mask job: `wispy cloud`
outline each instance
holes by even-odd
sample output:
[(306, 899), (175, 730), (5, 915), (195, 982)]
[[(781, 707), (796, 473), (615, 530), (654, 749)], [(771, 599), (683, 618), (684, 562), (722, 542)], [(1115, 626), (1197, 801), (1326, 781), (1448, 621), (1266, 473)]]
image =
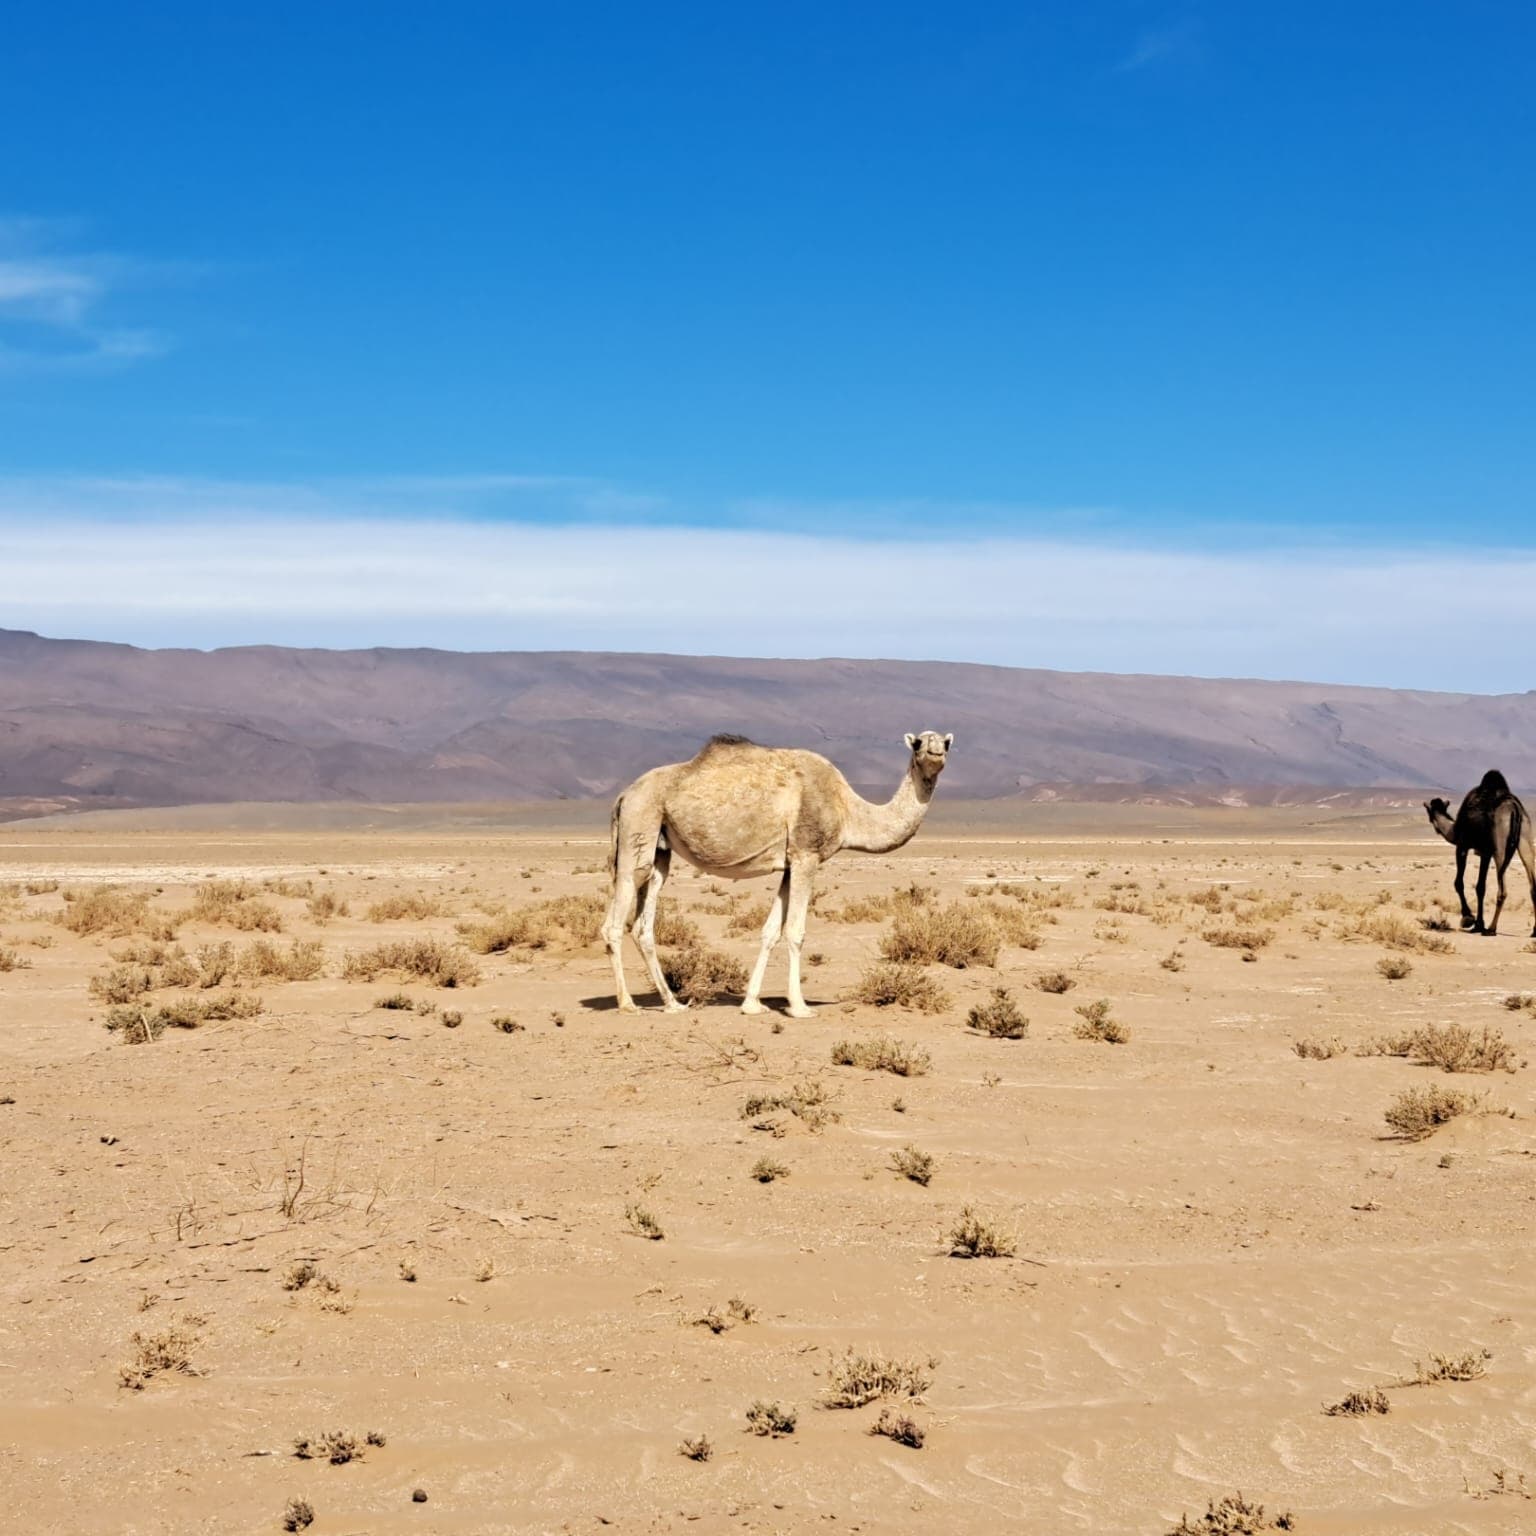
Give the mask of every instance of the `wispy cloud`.
[(1141, 29), (1129, 51), (1112, 66), (1112, 74), (1126, 74), (1137, 72), (1193, 52), (1197, 48), (1200, 35), (1198, 25), (1192, 18), (1185, 18), (1163, 25)]
[(165, 339), (152, 330), (109, 322), (103, 315), (112, 297), (147, 271), (120, 256), (74, 248), (75, 227), (64, 223), (26, 218), (0, 218), (0, 370), (64, 370), (121, 365), (156, 355), (166, 349)]
[[(1536, 648), (1536, 553), (1516, 550), (1396, 552), (1291, 546), (1202, 550), (1138, 547), (1090, 530), (1057, 537), (840, 537), (768, 529), (649, 526), (623, 521), (541, 522), (440, 514), (441, 484), (411, 510), (418, 482), (378, 480), (374, 489), (130, 481), (49, 482), (0, 482), (0, 624), (48, 633), (161, 644), (277, 643), (511, 649), (634, 650), (803, 657), (836, 655), (945, 659), (1082, 670), (1310, 679), (1487, 692), (1523, 689), (1528, 681), (1521, 659)], [(1443, 644), (1463, 627), (1465, 592), (1482, 592), (1476, 653)], [(496, 476), (560, 498), (590, 482)], [(368, 510), (371, 498), (393, 497), (389, 516)]]

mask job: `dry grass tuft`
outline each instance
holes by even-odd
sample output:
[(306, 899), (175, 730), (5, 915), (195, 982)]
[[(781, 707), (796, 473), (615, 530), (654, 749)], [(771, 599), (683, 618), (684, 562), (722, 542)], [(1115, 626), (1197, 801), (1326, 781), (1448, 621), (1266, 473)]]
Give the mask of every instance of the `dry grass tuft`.
[(938, 1363), (936, 1359), (901, 1359), (880, 1354), (856, 1354), (850, 1349), (830, 1367), (824, 1399), (825, 1407), (836, 1409), (855, 1409), (882, 1398), (896, 1397), (919, 1401), (932, 1382), (932, 1372)]
[(0, 946), (0, 973), (6, 973), (30, 967), (31, 961), (23, 957), (13, 948)]
[(1328, 1416), (1352, 1416), (1385, 1415), (1390, 1411), (1390, 1402), (1385, 1393), (1379, 1386), (1366, 1389), (1352, 1391), (1340, 1400), (1326, 1407), (1325, 1411)]
[(1017, 1245), (1015, 1237), (966, 1206), (943, 1240), (950, 1256), (965, 1258), (1007, 1258), (1016, 1255)]
[(198, 1341), (198, 1335), (190, 1328), (180, 1325), (158, 1334), (148, 1335), (136, 1332), (131, 1337), (132, 1359), (119, 1370), (120, 1385), (133, 1391), (142, 1391), (151, 1379), (160, 1374), (178, 1374), (195, 1376), (200, 1374), (192, 1364), (192, 1351)]
[(787, 1166), (766, 1156), (758, 1159), (750, 1170), (750, 1176), (758, 1182), (766, 1184), (788, 1175), (790, 1171)]
[(1514, 1048), (1498, 1029), (1485, 1026), (1478, 1033), (1462, 1025), (1428, 1025), (1414, 1032), (1411, 1037), (1411, 1054), (1419, 1064), (1435, 1066), (1448, 1073), (1505, 1071), (1512, 1072), (1516, 1069)]
[(872, 1040), (858, 1041), (843, 1040), (834, 1044), (831, 1050), (831, 1060), (834, 1065), (848, 1065), (871, 1071), (884, 1070), (903, 1077), (925, 1075), (931, 1069), (931, 1055), (924, 1050), (887, 1036)]
[(304, 1530), (313, 1523), (315, 1517), (313, 1506), (306, 1500), (295, 1498), (289, 1500), (282, 1519), (282, 1529), (287, 1532), (296, 1532)]
[(327, 891), (312, 896), (307, 903), (307, 910), (311, 920), (318, 924), (323, 925), (338, 917), (350, 916), (350, 908), (346, 901)]
[(890, 932), (882, 939), (881, 954), (887, 960), (900, 963), (941, 964), (960, 969), (996, 965), (1002, 939), (996, 924), (985, 914), (957, 902), (942, 908), (915, 907), (897, 914)]
[(480, 954), (497, 953), (513, 949), (582, 949), (598, 943), (607, 904), (598, 895), (560, 897), (494, 914), (486, 923), (459, 925), (468, 947)]
[(932, 1155), (921, 1151), (909, 1144), (892, 1153), (890, 1166), (894, 1172), (911, 1181), (926, 1187), (931, 1181), (935, 1168), (935, 1160)]
[(996, 987), (987, 1002), (975, 1005), (968, 1011), (967, 1024), (970, 1029), (992, 1037), (1013, 1040), (1024, 1038), (1028, 1034), (1029, 1022), (1019, 1009), (1009, 989), (1005, 987)]
[(129, 891), (117, 886), (110, 885), (86, 889), (66, 889), (63, 893), (64, 909), (54, 915), (53, 920), (68, 930), (82, 936), (124, 936), (139, 931), (152, 923), (148, 893)]
[(701, 944), (693, 943), (662, 953), (661, 958), (662, 969), (669, 986), (683, 1003), (692, 1006), (710, 1003), (724, 996), (740, 996), (744, 994), (748, 979), (747, 967), (738, 958)]
[(897, 1413), (889, 1408), (884, 1408), (868, 1433), (872, 1435), (884, 1436), (900, 1444), (916, 1449), (923, 1448), (926, 1438), (926, 1430), (910, 1416)]
[(881, 962), (868, 967), (861, 975), (851, 995), (854, 1000), (875, 1007), (899, 1006), (927, 1013), (938, 1013), (949, 1005), (949, 995), (919, 965), (900, 962)]
[(1062, 969), (1038, 974), (1034, 983), (1037, 989), (1045, 993), (1059, 995), (1071, 990), (1077, 984), (1075, 979)]
[(296, 982), (314, 979), (323, 975), (325, 966), (325, 950), (319, 942), (294, 939), (285, 949), (267, 939), (256, 939), (234, 960), (235, 969), (243, 979)]
[(406, 919), (421, 920), (441, 915), (444, 907), (438, 898), (417, 892), (394, 894), (370, 905), (367, 910), (367, 917), (370, 922), (377, 923)]
[(798, 1416), (794, 1409), (787, 1409), (777, 1402), (757, 1400), (748, 1409), (745, 1416), (748, 1429), (753, 1433), (761, 1436), (778, 1438), (794, 1433)]
[(344, 979), (371, 982), (386, 973), (417, 978), (439, 987), (450, 988), (476, 984), (480, 979), (480, 972), (470, 955), (461, 947), (429, 936), (387, 942), (363, 951), (347, 952), (343, 967)]
[(1433, 954), (1454, 954), (1454, 946), (1449, 938), (1408, 917), (1376, 907), (1343, 924), (1339, 931), (1343, 939), (1376, 943), (1389, 950)]
[(1389, 1127), (1401, 1137), (1410, 1140), (1423, 1139), (1453, 1119), (1481, 1108), (1482, 1102), (1479, 1096), (1459, 1090), (1434, 1085), (1403, 1090), (1384, 1112), (1384, 1118)]
[(1080, 1005), (1074, 1010), (1079, 1017), (1079, 1023), (1074, 1026), (1074, 1035), (1079, 1038), (1117, 1044), (1127, 1042), (1130, 1037), (1130, 1030), (1110, 1015), (1111, 1005), (1107, 999), (1100, 999), (1091, 1004)]
[(1378, 960), (1376, 968), (1379, 974), (1388, 981), (1395, 981), (1406, 979), (1412, 972), (1412, 963), (1403, 955), (1387, 955)]
[(839, 1114), (832, 1108), (824, 1087), (819, 1081), (811, 1080), (795, 1084), (787, 1093), (768, 1095), (752, 1095), (745, 1101), (741, 1114), (743, 1118), (754, 1122), (754, 1128), (770, 1130), (782, 1135), (782, 1128), (770, 1118), (776, 1111), (786, 1110), (814, 1132), (840, 1119)]
[(206, 1023), (255, 1017), (263, 1011), (263, 1003), (259, 996), (237, 990), (204, 998), (184, 998), (171, 1001), (152, 1009), (146, 1003), (121, 1005), (110, 1009), (104, 1022), (109, 1031), (120, 1034), (125, 1044), (143, 1044), (158, 1039), (166, 1028), (195, 1029)]
[(927, 906), (935, 895), (931, 889), (914, 882), (910, 886), (878, 895), (849, 901), (840, 908), (831, 909), (822, 914), (828, 921), (843, 923), (871, 923)]
[(1429, 1385), (1445, 1381), (1465, 1382), (1481, 1378), (1487, 1374), (1487, 1362), (1492, 1359), (1492, 1352), (1484, 1347), (1454, 1356), (1432, 1354), (1428, 1365), (1416, 1359), (1413, 1374), (1400, 1378), (1394, 1385), (1401, 1386)]
[(360, 1440), (354, 1433), (332, 1430), (313, 1437), (303, 1436), (293, 1441), (295, 1457), (305, 1460), (322, 1460), (334, 1465), (343, 1465), (363, 1458), (367, 1447), (381, 1447), (386, 1443), (383, 1435), (376, 1431), (370, 1431)]
[(1185, 1513), (1177, 1525), (1169, 1530), (1166, 1536), (1260, 1536), (1269, 1531), (1293, 1531), (1297, 1528), (1294, 1516), (1287, 1512), (1278, 1514), (1272, 1519), (1267, 1518), (1264, 1506), (1249, 1503), (1240, 1492), (1208, 1503), (1207, 1511), (1193, 1524)]
[(283, 927), (281, 914), (270, 903), (258, 899), (259, 887), (246, 880), (226, 880), (207, 881), (194, 890), (193, 905), (187, 915), (188, 919), (214, 925), (225, 925), (240, 931), (279, 932)]
[(1294, 1040), (1292, 1049), (1299, 1058), (1314, 1060), (1328, 1060), (1346, 1053), (1346, 1047), (1338, 1037), (1322, 1038), (1318, 1036)]
[(650, 1241), (660, 1241), (666, 1236), (659, 1222), (650, 1211), (637, 1203), (633, 1202), (626, 1206), (625, 1217), (631, 1232)]
[(693, 1438), (686, 1438), (679, 1444), (679, 1453), (689, 1459), (700, 1462), (707, 1462), (713, 1455), (713, 1447), (706, 1434)]
[(1232, 925), (1208, 928), (1202, 931), (1201, 937), (1208, 943), (1214, 946), (1252, 952), (1267, 946), (1275, 938), (1274, 929)]

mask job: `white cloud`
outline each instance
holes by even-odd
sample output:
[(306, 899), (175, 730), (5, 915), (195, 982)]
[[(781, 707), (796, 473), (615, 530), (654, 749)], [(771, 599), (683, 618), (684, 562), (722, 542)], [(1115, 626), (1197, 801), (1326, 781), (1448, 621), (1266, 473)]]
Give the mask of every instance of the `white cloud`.
[(113, 292), (130, 280), (135, 268), (117, 256), (59, 250), (71, 231), (68, 226), (33, 219), (0, 219), (0, 368), (9, 371), (74, 369), (131, 362), (164, 351), (164, 340), (152, 331), (105, 323), (99, 314)]
[[(158, 644), (274, 643), (507, 649), (654, 650), (709, 654), (931, 658), (1083, 670), (1288, 678), (1492, 692), (1525, 688), (1536, 635), (1536, 556), (1521, 550), (1383, 555), (1379, 550), (1283, 548), (1197, 551), (1135, 547), (1103, 536), (860, 539), (768, 530), (522, 522), (446, 516), (443, 509), (484, 476), (459, 480), (355, 482), (343, 488), (138, 481), (0, 482), (0, 625), (57, 634)], [(491, 476), (493, 483), (578, 502), (592, 494), (592, 482)], [(388, 505), (392, 516), (369, 515), (368, 504)]]

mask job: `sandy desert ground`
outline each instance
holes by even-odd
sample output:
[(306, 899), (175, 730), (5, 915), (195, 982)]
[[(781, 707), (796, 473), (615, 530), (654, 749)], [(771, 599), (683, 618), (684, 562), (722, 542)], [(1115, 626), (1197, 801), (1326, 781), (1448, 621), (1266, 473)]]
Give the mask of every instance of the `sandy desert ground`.
[[(1451, 855), (1416, 815), (946, 805), (899, 855), (841, 857), (828, 868), (807, 944), (815, 1021), (741, 1017), (728, 999), (673, 1016), (612, 1010), (607, 962), (582, 926), (603, 886), (604, 808), (359, 811), (223, 808), (0, 826), (0, 1457), (9, 1529), (90, 1533), (275, 1532), (307, 1502), (315, 1533), (671, 1531), (1165, 1533), (1236, 1492), (1303, 1534), (1489, 1532), (1536, 1529), (1536, 1333), (1536, 1013), (1530, 903), (1515, 894), (1496, 940), (1449, 933)], [(921, 967), (948, 997), (935, 1012), (851, 1000), (885, 942), (979, 944), (1001, 940), (996, 963)], [(765, 885), (720, 888), (684, 870), (665, 903), (712, 947), (749, 963)], [(1469, 1110), (1417, 1140), (1394, 1135), (1383, 1115), (1406, 1091), (1472, 1094)], [(1002, 985), (1029, 1022), (1023, 1039), (993, 1038), (966, 1021)], [(950, 1255), (964, 1208), (1014, 1250), (1013, 1257)], [(833, 1063), (837, 1050), (886, 1040), (897, 1072)], [(746, 1416), (757, 1401), (795, 1414), (792, 1434), (755, 1435)], [(1329, 1415), (1325, 1407), (1380, 1386), (1387, 1412)], [(921, 1448), (870, 1432), (884, 1411), (918, 1425)], [(1100, 998), (1128, 1039), (1082, 1038)], [(348, 1461), (294, 1454), (334, 1432)], [(391, 958), (435, 970), (452, 987), (376, 965)], [(919, 1393), (833, 1406), (903, 1382)]]

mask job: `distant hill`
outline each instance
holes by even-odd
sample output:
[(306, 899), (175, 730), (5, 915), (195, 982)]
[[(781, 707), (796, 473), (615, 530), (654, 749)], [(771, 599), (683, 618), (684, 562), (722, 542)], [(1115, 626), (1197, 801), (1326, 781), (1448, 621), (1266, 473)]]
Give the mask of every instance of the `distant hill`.
[(1326, 802), (1334, 791), (1368, 791), (1332, 803), (1394, 803), (1421, 787), (1459, 793), (1491, 765), (1536, 791), (1536, 694), (1485, 696), (1297, 683), (1067, 673), (950, 663), (842, 660), (794, 661), (597, 653), (461, 653), (422, 649), (310, 650), (247, 646), (206, 652), (51, 639), (0, 628), (0, 816), (59, 810), (230, 801), (488, 801), (607, 796), (648, 766), (689, 757), (712, 732), (731, 729), (768, 743), (809, 746), (828, 755), (867, 793), (892, 790), (906, 762), (902, 733), (931, 727), (957, 733), (944, 788), (950, 796), (1261, 803)]

